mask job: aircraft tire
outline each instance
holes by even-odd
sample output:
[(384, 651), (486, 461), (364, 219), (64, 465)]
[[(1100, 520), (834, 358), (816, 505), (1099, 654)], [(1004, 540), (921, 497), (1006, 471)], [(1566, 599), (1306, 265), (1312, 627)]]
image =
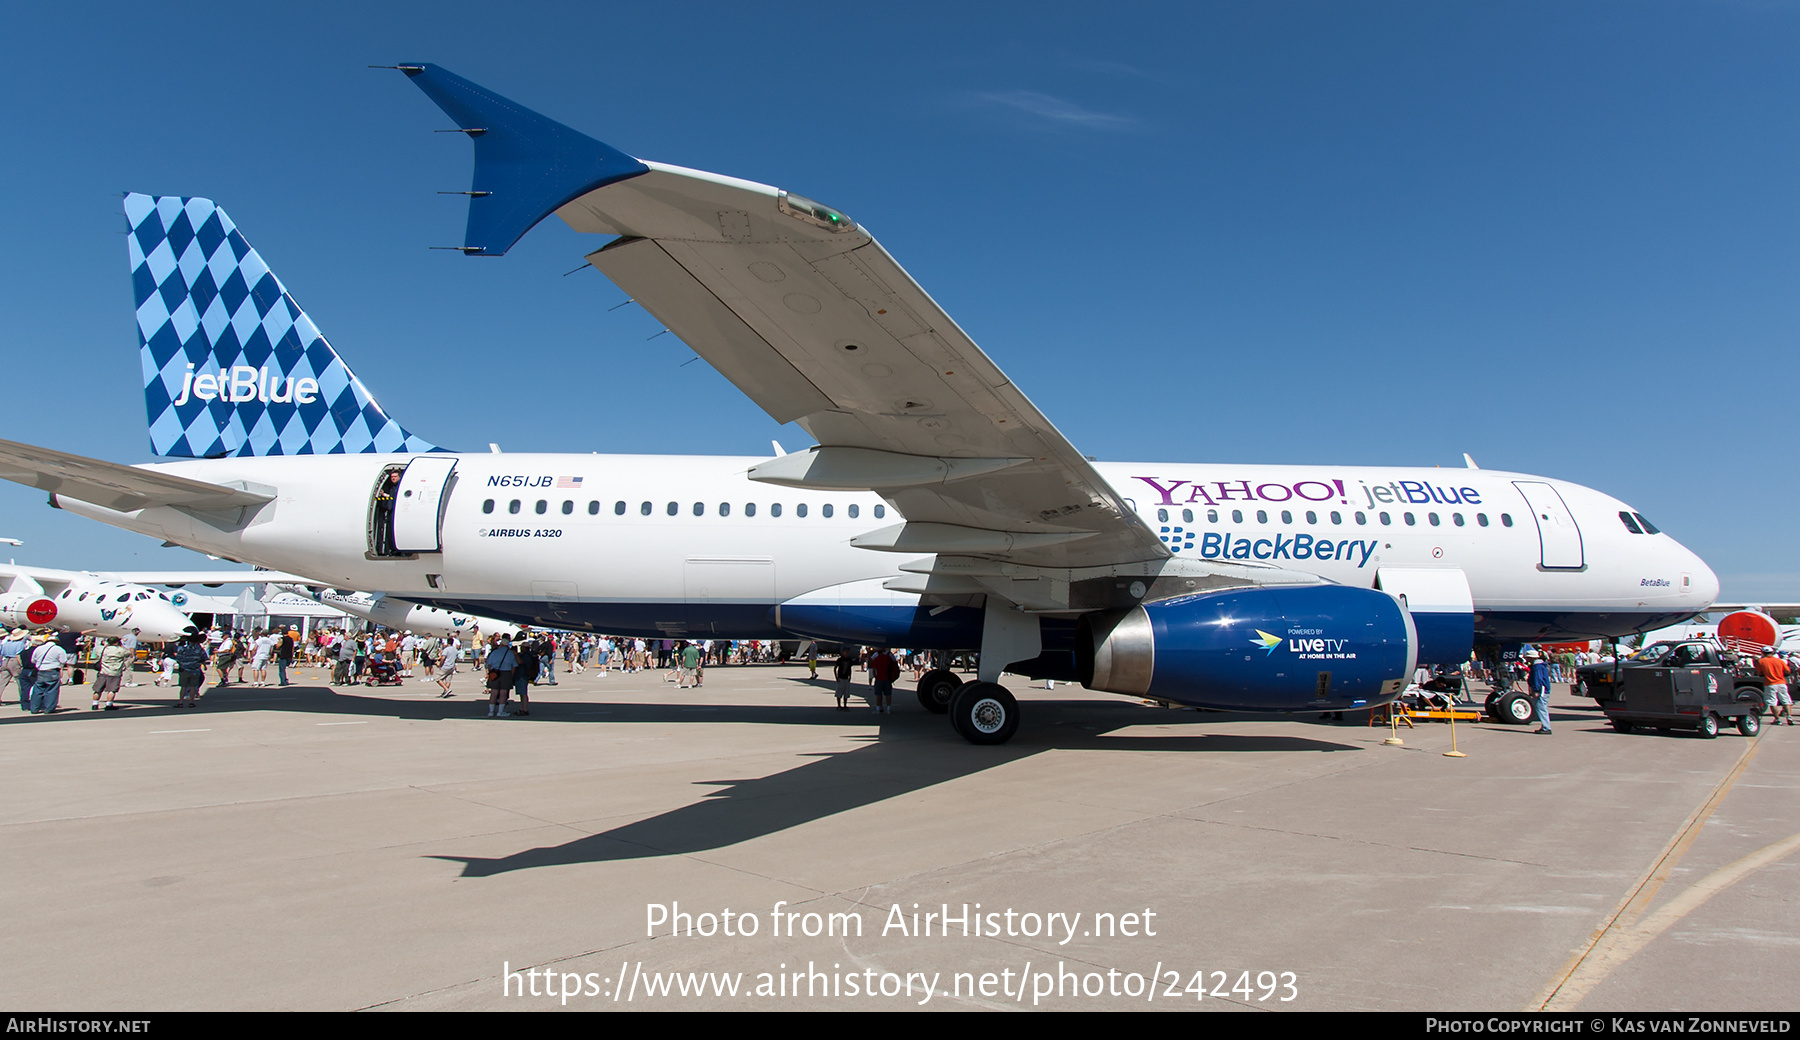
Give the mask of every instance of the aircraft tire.
[(962, 680), (949, 670), (937, 669), (926, 672), (917, 683), (917, 694), (920, 704), (929, 712), (942, 715), (948, 713), (953, 698), (963, 684)]
[(998, 745), (1007, 742), (1017, 730), (1020, 714), (1019, 707), (1013, 695), (1000, 684), (980, 681), (965, 684), (958, 690), (949, 707), (950, 718), (958, 733), (971, 743), (979, 745)]
[(1530, 698), (1522, 694), (1512, 693), (1501, 698), (1497, 705), (1501, 722), (1511, 725), (1523, 725), (1531, 722), (1535, 716), (1535, 706)]

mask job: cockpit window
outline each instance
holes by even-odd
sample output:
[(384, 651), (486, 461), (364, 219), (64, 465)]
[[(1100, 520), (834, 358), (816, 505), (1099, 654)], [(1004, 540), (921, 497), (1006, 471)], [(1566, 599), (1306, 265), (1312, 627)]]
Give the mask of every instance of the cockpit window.
[(1634, 513), (1632, 514), (1641, 526), (1644, 532), (1648, 534), (1655, 534), (1660, 533), (1659, 529), (1650, 522), (1640, 513)]
[(1631, 513), (1626, 511), (1620, 511), (1618, 515), (1623, 524), (1630, 533), (1637, 534), (1644, 533), (1634, 519)]

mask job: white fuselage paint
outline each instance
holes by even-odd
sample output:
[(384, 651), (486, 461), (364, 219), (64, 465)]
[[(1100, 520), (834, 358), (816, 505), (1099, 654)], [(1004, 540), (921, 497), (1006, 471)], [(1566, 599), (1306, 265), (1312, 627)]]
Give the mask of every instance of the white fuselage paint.
[[(339, 588), (374, 589), (421, 600), (504, 601), (563, 599), (592, 603), (651, 604), (703, 600), (774, 604), (829, 586), (896, 575), (908, 556), (852, 548), (851, 537), (901, 520), (873, 493), (799, 491), (749, 481), (744, 472), (765, 459), (749, 457), (496, 454), (458, 454), (455, 475), (443, 498), (442, 551), (399, 560), (369, 557), (371, 498), (382, 470), (418, 455), (304, 456), (181, 461), (146, 467), (216, 483), (239, 481), (278, 489), (277, 499), (253, 511), (236, 530), (218, 528), (173, 507), (120, 513), (65, 498), (62, 508), (215, 555), (297, 573)], [(1644, 614), (1698, 612), (1717, 598), (1718, 580), (1702, 560), (1667, 535), (1632, 534), (1618, 517), (1629, 506), (1592, 489), (1561, 481), (1491, 470), (1099, 463), (1098, 469), (1153, 529), (1179, 527), (1180, 557), (1253, 559), (1353, 586), (1373, 587), (1381, 567), (1458, 568), (1466, 574), (1478, 616), (1487, 611)], [(1538, 482), (1556, 489), (1578, 531), (1579, 569), (1546, 568), (1538, 521), (1516, 481)]]

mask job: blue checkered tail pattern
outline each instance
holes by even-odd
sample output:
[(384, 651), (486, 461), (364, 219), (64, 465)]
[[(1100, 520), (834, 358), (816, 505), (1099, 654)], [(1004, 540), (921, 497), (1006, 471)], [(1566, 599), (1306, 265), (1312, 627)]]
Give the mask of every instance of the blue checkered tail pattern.
[(223, 211), (209, 199), (131, 194), (124, 199), (151, 446), (157, 456), (202, 457), (421, 452), (443, 450), (413, 435), (389, 418)]

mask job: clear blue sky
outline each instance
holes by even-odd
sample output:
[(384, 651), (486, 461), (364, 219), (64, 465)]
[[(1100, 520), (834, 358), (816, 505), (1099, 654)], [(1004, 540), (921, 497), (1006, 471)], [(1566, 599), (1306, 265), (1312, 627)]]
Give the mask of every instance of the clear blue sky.
[[(635, 155), (774, 183), (843, 209), (868, 227), (1084, 452), (1106, 459), (1457, 466), (1466, 450), (1484, 465), (1567, 478), (1623, 497), (1710, 561), (1731, 597), (1800, 599), (1800, 565), (1789, 537), (1800, 495), (1784, 444), (1800, 404), (1795, 342), (1800, 323), (1800, 5), (1784, 2), (1277, 2), (1173, 4), (326, 4), (100, 4), (22, 5), (9, 12), (1, 69), (11, 146), (0, 172), (9, 247), (0, 258), (8, 400), (0, 435), (129, 463), (149, 460), (119, 193), (206, 195), (222, 204), (392, 415), (438, 444), (476, 449), (755, 454), (808, 441), (769, 419), (660, 328), (592, 269), (564, 278), (590, 244), (551, 220), (498, 261), (427, 250), (461, 242), (462, 202), (434, 192), (467, 187), (470, 146), (403, 76), (365, 65), (430, 60)], [(41, 493), (0, 486), (0, 534), (27, 539), (19, 561), (59, 567), (193, 567), (201, 557), (44, 508)]]

